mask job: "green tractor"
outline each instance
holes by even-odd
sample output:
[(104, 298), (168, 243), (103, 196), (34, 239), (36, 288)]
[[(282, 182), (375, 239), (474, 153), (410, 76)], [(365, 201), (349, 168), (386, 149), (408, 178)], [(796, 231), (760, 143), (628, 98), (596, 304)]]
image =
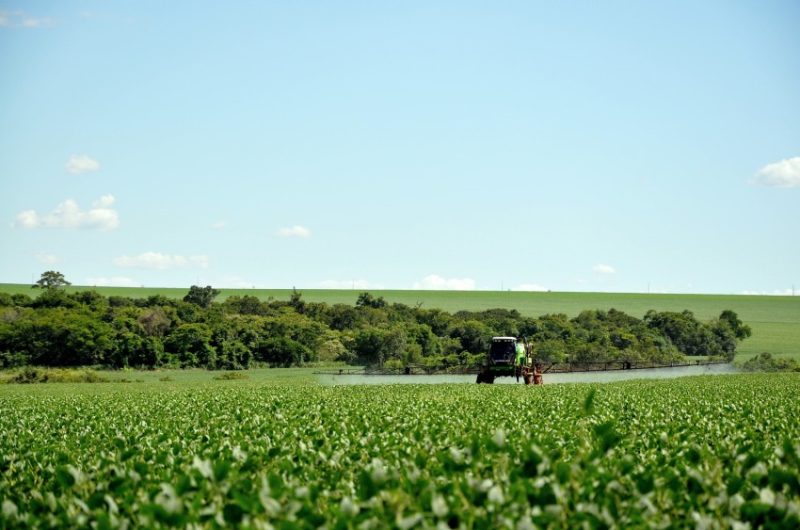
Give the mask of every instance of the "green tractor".
[(477, 383), (493, 384), (496, 377), (505, 376), (515, 376), (518, 382), (521, 376), (525, 384), (542, 384), (542, 374), (534, 359), (532, 347), (524, 337), (520, 339), (515, 337), (493, 337), (490, 348), (483, 365), (477, 376)]

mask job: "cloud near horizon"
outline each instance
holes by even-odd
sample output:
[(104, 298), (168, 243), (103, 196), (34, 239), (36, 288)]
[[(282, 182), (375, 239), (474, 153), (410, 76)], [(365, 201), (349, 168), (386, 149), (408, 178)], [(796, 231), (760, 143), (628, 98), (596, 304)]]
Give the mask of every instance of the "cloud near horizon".
[(107, 194), (94, 201), (91, 209), (83, 212), (75, 200), (69, 199), (57, 205), (51, 213), (42, 215), (33, 210), (26, 210), (19, 213), (13, 225), (16, 228), (32, 229), (39, 228), (72, 229), (97, 229), (106, 231), (116, 229), (119, 225), (119, 217), (117, 211), (111, 208), (115, 201), (115, 196)]
[(72, 174), (79, 174), (96, 171), (100, 169), (100, 162), (84, 154), (82, 155), (71, 155), (65, 166), (67, 171)]
[(59, 258), (55, 255), (44, 252), (37, 252), (36, 257), (39, 262), (46, 265), (50, 265), (55, 264), (59, 262)]
[(512, 289), (514, 291), (537, 292), (545, 292), (550, 290), (545, 287), (537, 284), (528, 283), (524, 283), (517, 286)]
[(166, 270), (180, 268), (208, 268), (209, 264), (209, 258), (205, 255), (187, 256), (166, 254), (155, 252), (145, 252), (135, 256), (120, 256), (113, 259), (114, 265), (123, 268), (138, 268), (154, 270)]
[(800, 157), (794, 157), (769, 164), (763, 167), (756, 175), (754, 182), (759, 185), (767, 187), (800, 187)]
[(286, 227), (280, 228), (277, 232), (277, 236), (285, 238), (309, 238), (311, 235), (311, 231), (307, 228), (303, 226), (299, 225), (295, 225), (291, 227)]
[(128, 277), (123, 277), (116, 276), (112, 277), (92, 277), (86, 278), (86, 285), (93, 286), (116, 287), (141, 287), (140, 283)]
[(421, 282), (415, 282), (412, 289), (419, 290), (456, 290), (467, 291), (475, 289), (475, 280), (468, 278), (445, 278), (435, 274), (431, 274), (423, 278)]
[(319, 282), (319, 287), (323, 289), (328, 289), (347, 290), (351, 289), (362, 290), (379, 290), (384, 289), (384, 285), (373, 283), (367, 280), (360, 279), (356, 280), (326, 280)]
[(781, 289), (769, 291), (745, 290), (740, 293), (741, 295), (760, 296), (796, 296), (796, 290), (792, 288), (788, 288), (784, 289)]
[(600, 263), (594, 266), (592, 270), (597, 273), (606, 275), (615, 274), (617, 269), (609, 265)]

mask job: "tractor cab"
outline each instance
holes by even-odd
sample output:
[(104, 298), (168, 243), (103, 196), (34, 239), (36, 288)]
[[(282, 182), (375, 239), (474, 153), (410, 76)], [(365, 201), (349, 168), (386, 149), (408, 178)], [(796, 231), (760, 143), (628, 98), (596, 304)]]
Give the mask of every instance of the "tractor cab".
[(493, 337), (489, 353), (489, 360), (490, 364), (499, 365), (507, 365), (511, 366), (515, 363), (517, 351), (517, 339), (514, 337)]

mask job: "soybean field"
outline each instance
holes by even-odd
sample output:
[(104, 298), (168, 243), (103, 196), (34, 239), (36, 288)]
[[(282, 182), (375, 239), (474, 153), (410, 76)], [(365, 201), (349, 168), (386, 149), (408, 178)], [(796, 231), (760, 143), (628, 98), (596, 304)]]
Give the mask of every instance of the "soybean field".
[(740, 374), (607, 384), (551, 385), (536, 388), (512, 385), (445, 385), (317, 386), (305, 380), (291, 386), (284, 381), (207, 381), (202, 384), (167, 382), (25, 385), (1, 385), (0, 390), (0, 528), (175, 528), (484, 528), (611, 527), (790, 528), (800, 527), (800, 374), (750, 375)]

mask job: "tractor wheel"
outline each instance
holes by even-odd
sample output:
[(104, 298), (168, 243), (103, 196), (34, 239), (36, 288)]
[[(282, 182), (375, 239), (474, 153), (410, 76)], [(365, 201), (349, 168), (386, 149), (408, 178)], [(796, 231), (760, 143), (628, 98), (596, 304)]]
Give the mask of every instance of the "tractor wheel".
[(475, 381), (479, 384), (483, 383), (488, 384), (493, 384), (494, 380), (494, 375), (489, 372), (482, 372), (477, 375), (477, 381)]

